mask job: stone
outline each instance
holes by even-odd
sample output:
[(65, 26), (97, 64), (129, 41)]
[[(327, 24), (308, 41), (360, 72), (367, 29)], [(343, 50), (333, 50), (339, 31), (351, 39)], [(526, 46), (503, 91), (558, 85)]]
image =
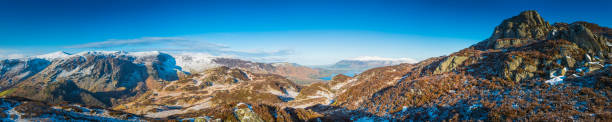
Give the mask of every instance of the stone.
[(495, 29), (491, 37), (488, 39), (476, 45), (477, 49), (495, 49), (506, 48), (514, 46), (522, 45), (528, 43), (534, 42), (538, 40), (543, 40), (547, 38), (549, 33), (552, 29), (550, 24), (546, 21), (535, 11), (529, 10), (531, 11), (525, 11), (516, 16), (505, 20), (499, 25)]
[(447, 57), (443, 62), (441, 62), (434, 72), (434, 74), (440, 74), (454, 70), (457, 67), (465, 62), (468, 58), (469, 57), (461, 56), (449, 56), (451, 57)]
[(567, 67), (574, 67), (575, 63), (576, 63), (575, 59), (572, 58), (568, 56), (565, 56), (562, 61), (564, 61), (562, 63)]

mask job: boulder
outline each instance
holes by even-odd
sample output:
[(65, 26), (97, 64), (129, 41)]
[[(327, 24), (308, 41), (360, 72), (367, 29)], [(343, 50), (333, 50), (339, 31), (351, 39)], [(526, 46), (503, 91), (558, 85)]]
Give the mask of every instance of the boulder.
[(451, 57), (447, 57), (446, 60), (442, 61), (435, 70), (434, 73), (435, 74), (440, 74), (454, 70), (454, 69), (460, 65), (462, 65), (468, 58), (469, 57), (461, 56), (449, 56)]

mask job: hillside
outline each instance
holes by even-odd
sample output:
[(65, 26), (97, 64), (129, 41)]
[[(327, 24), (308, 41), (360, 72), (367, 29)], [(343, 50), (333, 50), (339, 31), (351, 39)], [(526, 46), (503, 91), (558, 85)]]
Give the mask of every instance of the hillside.
[[(118, 115), (76, 113), (85, 116), (83, 120), (101, 120), (92, 116), (119, 121), (146, 120), (240, 121), (441, 121), (600, 121), (612, 120), (612, 72), (612, 29), (587, 22), (561, 23), (550, 24), (535, 11), (524, 11), (518, 15), (504, 20), (495, 28), (491, 37), (471, 46), (448, 55), (430, 58), (416, 63), (394, 63), (390, 66), (378, 67), (366, 70), (354, 76), (337, 75), (327, 82), (308, 81), (308, 85), (300, 85), (294, 81), (310, 79), (322, 72), (305, 67), (288, 63), (270, 64), (223, 58), (192, 60), (194, 57), (179, 57), (157, 52), (141, 53), (113, 52), (88, 52), (72, 55), (59, 52), (34, 58), (2, 60), (0, 64), (0, 73), (1, 102), (8, 102), (2, 109), (8, 115), (21, 115), (4, 119), (11, 120), (35, 120), (41, 118), (60, 118), (51, 113), (60, 114), (75, 110), (68, 106), (86, 106), (82, 109), (100, 111), (116, 111)], [(39, 114), (38, 109), (51, 112)], [(197, 61), (183, 65), (190, 61)]]
[(550, 25), (535, 11), (525, 11), (519, 15), (503, 21), (496, 29), (490, 38), (470, 47), (449, 55), (428, 59), (413, 65), (400, 65), (371, 69), (352, 78), (345, 91), (337, 94), (331, 106), (335, 106), (373, 114), (381, 118), (400, 120), (490, 120), (494, 121), (509, 120), (538, 120), (543, 121), (560, 120), (608, 120), (611, 116), (610, 105), (611, 71), (610, 29), (585, 22), (577, 22), (569, 24), (561, 23)]

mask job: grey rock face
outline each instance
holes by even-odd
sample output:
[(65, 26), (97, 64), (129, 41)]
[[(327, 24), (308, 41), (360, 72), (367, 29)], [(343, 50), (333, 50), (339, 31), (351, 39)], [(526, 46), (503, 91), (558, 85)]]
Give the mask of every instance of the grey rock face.
[(548, 38), (555, 40), (562, 39), (570, 41), (575, 43), (579, 46), (587, 51), (587, 53), (593, 54), (597, 56), (608, 56), (611, 51), (609, 45), (606, 45), (611, 42), (607, 33), (601, 33), (593, 32), (598, 30), (591, 29), (586, 26), (594, 26), (593, 24), (584, 22), (574, 22), (576, 23), (569, 24), (559, 23), (554, 25), (554, 30), (550, 33), (554, 33)]
[(468, 58), (469, 57), (459, 56), (452, 56), (445, 59), (445, 60), (440, 63), (441, 64), (435, 69), (434, 74), (440, 74), (442, 73), (451, 71), (463, 64)]
[(543, 19), (536, 11), (524, 11), (518, 15), (511, 18), (505, 20), (499, 25), (495, 29), (492, 36), (488, 39), (478, 44), (477, 44), (479, 48), (483, 48), (487, 49), (492, 48), (497, 49), (501, 48), (505, 48), (515, 46), (519, 46), (526, 43), (533, 42), (533, 41), (546, 39), (548, 32), (552, 29), (548, 22)]
[(520, 39), (545, 39), (547, 33), (550, 29), (549, 23), (542, 18), (536, 11), (524, 11), (517, 16), (504, 20), (500, 25), (496, 27), (491, 39), (513, 38)]
[(10, 59), (6, 60), (0, 60), (0, 81), (4, 81), (5, 82), (0, 82), (0, 89), (3, 89), (19, 83), (44, 69), (49, 65), (51, 64), (51, 62), (46, 60), (40, 59), (29, 59), (25, 60), (13, 59)]
[(524, 11), (518, 15), (505, 20), (499, 25), (495, 29), (491, 37), (475, 45), (474, 44), (475, 49), (485, 50), (490, 49), (502, 49), (523, 46), (544, 40), (567, 40), (576, 44), (582, 48), (587, 50), (587, 53), (602, 57), (608, 57), (612, 51), (610, 48), (612, 41), (610, 37), (612, 30), (605, 27), (600, 27), (595, 24), (584, 22), (577, 22), (570, 24), (562, 23), (558, 23), (551, 25), (546, 21), (535, 11)]

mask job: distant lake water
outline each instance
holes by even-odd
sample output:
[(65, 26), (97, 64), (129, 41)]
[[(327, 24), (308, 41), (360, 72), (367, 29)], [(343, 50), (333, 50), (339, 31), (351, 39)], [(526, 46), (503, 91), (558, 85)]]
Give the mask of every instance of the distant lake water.
[[(333, 80), (331, 79), (337, 75), (339, 74), (333, 74), (327, 77), (322, 77), (318, 79), (327, 80)], [(350, 73), (341, 73), (344, 75), (352, 77), (359, 72), (352, 72)]]

